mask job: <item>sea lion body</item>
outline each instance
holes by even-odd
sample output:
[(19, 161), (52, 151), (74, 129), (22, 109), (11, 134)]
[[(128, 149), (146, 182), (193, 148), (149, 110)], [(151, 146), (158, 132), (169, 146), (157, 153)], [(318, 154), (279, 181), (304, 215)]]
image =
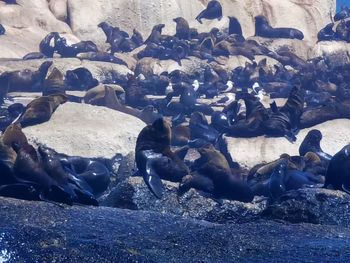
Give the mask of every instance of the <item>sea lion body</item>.
[(222, 7), (219, 1), (213, 0), (211, 0), (208, 4), (205, 10), (204, 10), (195, 18), (198, 22), (202, 24), (202, 19), (207, 19), (211, 20), (216, 19), (221, 20), (223, 15), (222, 11)]

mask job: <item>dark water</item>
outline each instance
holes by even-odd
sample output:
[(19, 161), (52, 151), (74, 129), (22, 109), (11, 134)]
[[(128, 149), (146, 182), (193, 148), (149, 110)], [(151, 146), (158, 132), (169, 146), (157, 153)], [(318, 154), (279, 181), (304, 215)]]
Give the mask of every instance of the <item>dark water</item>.
[(339, 0), (335, 1), (337, 2), (337, 11), (339, 11), (342, 5), (343, 7), (344, 5), (350, 7), (350, 0)]

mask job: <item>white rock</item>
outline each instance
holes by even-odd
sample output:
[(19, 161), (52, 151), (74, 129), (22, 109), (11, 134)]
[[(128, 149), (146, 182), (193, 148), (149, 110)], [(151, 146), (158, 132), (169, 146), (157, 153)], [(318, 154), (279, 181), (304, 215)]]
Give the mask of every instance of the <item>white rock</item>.
[(308, 132), (313, 129), (319, 129), (323, 136), (321, 143), (321, 148), (326, 152), (333, 155), (343, 148), (346, 145), (350, 143), (350, 119), (337, 119), (320, 124), (310, 128), (301, 130), (297, 136), (297, 141), (293, 144), (283, 137), (279, 138), (269, 138), (262, 136), (254, 138), (239, 138), (225, 137), (228, 144), (228, 148), (231, 155), (236, 162), (245, 167), (251, 168), (253, 166), (262, 162), (269, 162), (278, 159), (281, 154), (286, 153), (290, 155), (299, 155), (298, 149)]
[(61, 153), (85, 157), (100, 157), (111, 158), (118, 153), (126, 155), (134, 151), (137, 137), (139, 133), (145, 125), (142, 121), (132, 116), (103, 107), (68, 102), (58, 107), (48, 122), (23, 129), (23, 131), (31, 143), (36, 144), (40, 143), (52, 148)]

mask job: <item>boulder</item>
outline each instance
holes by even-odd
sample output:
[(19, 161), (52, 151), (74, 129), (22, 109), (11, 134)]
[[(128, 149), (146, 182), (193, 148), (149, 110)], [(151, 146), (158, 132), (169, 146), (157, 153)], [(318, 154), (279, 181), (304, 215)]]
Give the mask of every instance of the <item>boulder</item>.
[(67, 13), (68, 9), (67, 8), (67, 0), (48, 0), (49, 4), (49, 8), (50, 10), (58, 20), (65, 22), (67, 21), (68, 14)]
[(277, 219), (287, 221), (293, 223), (309, 223), (327, 225), (339, 225), (348, 228), (350, 227), (350, 212), (349, 207), (350, 199), (350, 195), (344, 192), (318, 188), (306, 188), (288, 192), (279, 199), (276, 203), (269, 206), (267, 208), (263, 213), (263, 217), (270, 219)]
[(42, 144), (52, 148), (58, 152), (71, 155), (86, 157), (98, 157), (111, 158), (118, 154), (126, 155), (134, 151), (138, 134), (145, 125), (142, 121), (132, 116), (103, 107), (68, 102), (58, 107), (49, 121), (45, 123), (25, 128), (23, 131), (33, 145)]
[(266, 199), (257, 197), (252, 203), (244, 203), (236, 201), (224, 200), (215, 200), (204, 196), (194, 189), (192, 189), (180, 197), (177, 195), (178, 184), (166, 181), (163, 181), (165, 187), (165, 191), (162, 199), (157, 199), (150, 191), (141, 177), (129, 177), (117, 185), (108, 195), (103, 197), (100, 201), (100, 205), (137, 210), (141, 210), (154, 211), (162, 213), (180, 215), (186, 218), (193, 218), (218, 223), (236, 223), (251, 222), (258, 219), (260, 214), (266, 206)]
[(6, 5), (4, 2), (0, 1), (0, 23), (6, 28), (6, 34), (0, 37), (0, 58), (21, 58), (29, 52), (39, 52), (39, 42), (50, 32), (56, 31), (69, 39), (69, 43), (79, 42), (79, 39), (72, 35), (72, 32), (69, 26), (65, 23), (57, 19), (50, 11), (46, 0), (19, 0), (17, 5)]
[(318, 129), (323, 133), (323, 138), (321, 142), (321, 146), (324, 151), (332, 155), (336, 153), (350, 142), (350, 135), (349, 131), (350, 123), (350, 119), (337, 119), (320, 124), (310, 128), (301, 130), (297, 136), (297, 141), (291, 144), (286, 138), (282, 137), (277, 138), (261, 136), (253, 138), (242, 138), (224, 137), (228, 145), (228, 149), (233, 159), (234, 160), (244, 167), (251, 168), (255, 165), (264, 162), (270, 162), (279, 158), (281, 154), (286, 153), (292, 155), (299, 155), (298, 150), (300, 145), (308, 132), (313, 129)]
[(1, 258), (4, 262), (126, 262), (256, 262), (291, 262), (297, 260), (303, 262), (318, 262), (326, 259), (332, 262), (348, 262), (350, 257), (349, 250), (345, 249), (350, 241), (350, 230), (344, 227), (336, 226), (322, 226), (310, 224), (304, 224), (294, 225), (264, 220), (257, 222), (242, 224), (220, 225), (198, 220), (186, 219), (177, 216), (145, 211), (133, 211), (122, 209), (102, 207), (62, 206), (44, 202), (34, 202), (24, 201), (8, 198), (0, 198)]
[[(205, 7), (210, 0), (195, 0), (191, 1), (183, 0), (158, 0), (154, 1), (126, 0), (115, 1), (109, 0), (105, 1), (87, 0), (68, 0), (68, 9), (69, 19), (73, 32), (80, 38), (85, 40), (90, 39), (97, 43), (100, 47), (106, 47), (104, 34), (97, 26), (100, 22), (105, 21), (126, 31), (132, 33), (133, 28), (137, 29), (142, 33), (144, 37), (148, 36), (152, 28), (155, 24), (164, 23), (166, 26), (163, 33), (172, 34), (175, 32), (175, 24), (172, 19), (181, 16), (188, 20), (191, 27), (198, 28), (199, 32), (207, 31), (214, 26), (223, 29), (228, 27), (228, 19), (225, 17), (220, 21), (214, 20), (204, 20), (202, 25), (195, 21), (195, 18)], [(294, 0), (287, 0), (283, 1), (273, 0), (266, 0), (258, 1), (250, 0), (246, 1), (228, 0), (222, 0), (223, 10), (224, 16), (230, 16), (234, 16), (240, 21), (245, 37), (253, 36), (255, 32), (254, 17), (258, 15), (265, 15), (273, 27), (293, 27), (300, 30), (304, 33), (306, 41), (316, 42), (318, 31), (330, 22), (330, 18), (335, 14), (335, 0), (318, 0), (314, 1)]]

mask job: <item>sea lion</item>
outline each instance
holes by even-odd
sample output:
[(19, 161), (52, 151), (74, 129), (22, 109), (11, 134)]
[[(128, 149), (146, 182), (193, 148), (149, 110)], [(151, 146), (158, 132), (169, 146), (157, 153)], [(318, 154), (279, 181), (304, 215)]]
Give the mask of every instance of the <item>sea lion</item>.
[(214, 144), (217, 140), (219, 136), (219, 132), (214, 128), (210, 126), (209, 125), (203, 113), (198, 112), (194, 112), (191, 116), (190, 118), (190, 122), (189, 126), (191, 133), (191, 140), (200, 139), (201, 139), (207, 142), (212, 143)]
[(83, 67), (80, 67), (73, 70), (67, 70), (65, 77), (65, 84), (75, 90), (86, 90), (94, 87), (98, 85), (98, 80), (94, 78), (89, 70)]
[(269, 182), (268, 189), (269, 187), (269, 193), (272, 200), (276, 200), (279, 197), (286, 192), (286, 187), (284, 181), (287, 171), (287, 161), (283, 160), (275, 167), (270, 177)]
[(259, 36), (269, 38), (282, 38), (297, 39), (302, 40), (304, 37), (303, 33), (299, 30), (292, 28), (272, 28), (269, 24), (265, 16), (260, 15), (255, 17), (255, 36)]
[(24, 91), (28, 92), (29, 91), (41, 91), (41, 87), (49, 68), (53, 62), (51, 61), (43, 62), (37, 71), (33, 71), (28, 69), (16, 71), (9, 72), (5, 72), (0, 75), (0, 84), (2, 92)]
[(309, 152), (312, 152), (316, 154), (324, 161), (328, 163), (332, 158), (332, 156), (326, 153), (321, 149), (320, 142), (322, 139), (322, 133), (318, 130), (314, 129), (310, 131), (309, 131), (307, 135), (306, 135), (299, 148), (299, 154), (302, 156)]
[(333, 156), (329, 164), (326, 175), (326, 180), (324, 186), (325, 188), (331, 185), (334, 189), (338, 190), (342, 190), (350, 194), (350, 145), (346, 145), (337, 153)]
[(334, 16), (334, 21), (338, 21), (346, 18), (350, 16), (350, 9), (346, 6), (341, 6), (341, 10), (337, 13)]
[(150, 36), (145, 40), (144, 44), (148, 44), (147, 45), (151, 43), (160, 44), (160, 39), (162, 32), (162, 30), (165, 26), (165, 24), (157, 24), (159, 25), (155, 25), (152, 29)]
[(151, 125), (146, 126), (140, 133), (137, 139), (135, 151), (135, 156), (137, 167), (151, 191), (157, 198), (161, 198), (163, 190), (161, 180), (162, 179), (178, 182), (186, 175), (190, 173), (188, 168), (177, 154), (170, 150), (171, 140), (171, 129), (169, 123), (162, 118), (160, 118)]
[(40, 42), (39, 47), (39, 51), (47, 57), (52, 58), (55, 51), (54, 39), (59, 36), (57, 32), (52, 32), (50, 33), (44, 37), (44, 39)]
[(341, 40), (344, 41), (349, 42), (350, 38), (349, 40), (350, 32), (349, 34), (350, 28), (349, 23), (343, 20), (337, 25), (335, 33), (335, 37), (337, 40)]
[(199, 15), (195, 18), (201, 25), (202, 23), (201, 19), (206, 19), (210, 20), (217, 19), (220, 21), (221, 20), (223, 15), (222, 11), (222, 7), (219, 1), (213, 0), (211, 0), (208, 4), (206, 8), (206, 9), (199, 13)]
[(4, 35), (6, 31), (4, 27), (2, 27), (4, 26), (0, 24), (0, 35)]
[(131, 39), (136, 45), (138, 47), (142, 45), (143, 45), (144, 41), (142, 35), (138, 30), (134, 29), (133, 30), (133, 34), (131, 38)]
[(47, 78), (43, 81), (42, 90), (42, 95), (45, 96), (56, 94), (65, 94), (65, 87), (63, 78), (64, 78), (62, 73), (55, 67)]
[(177, 37), (180, 39), (189, 40), (190, 38), (190, 28), (188, 23), (185, 19), (181, 17), (178, 17), (172, 20), (176, 23), (176, 32), (175, 37)]
[(24, 127), (41, 123), (48, 121), (51, 117), (52, 113), (56, 110), (59, 105), (64, 103), (67, 101), (67, 97), (61, 93), (56, 95), (42, 96), (30, 102), (26, 107), (26, 109), (19, 119), (18, 122)]
[(89, 52), (81, 53), (77, 55), (77, 58), (90, 60), (91, 61), (99, 61), (113, 63), (121, 65), (127, 66), (127, 63), (121, 59), (118, 58), (113, 55), (106, 52), (102, 52), (98, 51), (100, 52)]
[(234, 34), (242, 37), (242, 39), (240, 40), (244, 41), (244, 39), (242, 29), (240, 24), (237, 18), (233, 17), (234, 16), (229, 16), (229, 31), (228, 33), (229, 35)]
[(23, 104), (19, 103), (15, 103), (11, 105), (6, 109), (5, 108), (1, 109), (0, 110), (0, 130), (3, 131), (12, 123), (24, 112), (25, 108), (25, 107)]
[(82, 41), (78, 43), (70, 45), (68, 45), (66, 40), (64, 37), (60, 37), (58, 34), (54, 36), (55, 50), (62, 57), (75, 57), (79, 53), (94, 52), (98, 52), (98, 49), (96, 45), (91, 41)]
[(333, 40), (335, 36), (335, 32), (333, 31), (334, 23), (330, 23), (328, 24), (318, 32), (317, 39), (318, 37), (318, 41), (329, 41)]
[(295, 133), (298, 131), (299, 127), (300, 118), (303, 111), (304, 103), (304, 97), (303, 92), (299, 87), (295, 86), (292, 90), (288, 99), (284, 106), (279, 109), (278, 112), (272, 114), (263, 124), (264, 128), (265, 134), (269, 136), (285, 136), (289, 140), (294, 141), (296, 140)]
[[(196, 160), (192, 169), (195, 171), (192, 173), (193, 177), (185, 177), (179, 187), (179, 191), (182, 193), (194, 186), (199, 188), (201, 190), (207, 191), (209, 190), (215, 197), (241, 201), (244, 202), (248, 202), (252, 201), (254, 196), (248, 185), (244, 182), (232, 175), (231, 169), (225, 157), (210, 144), (209, 144), (204, 147), (199, 148), (200, 158)], [(212, 181), (212, 185), (208, 179), (208, 177)], [(195, 182), (192, 181), (193, 178)]]
[(17, 4), (16, 0), (5, 0), (3, 1), (7, 4)]
[(40, 59), (44, 59), (48, 57), (43, 54), (39, 52), (32, 52), (30, 53), (29, 53), (22, 57), (24, 58), (21, 59), (25, 60)]

